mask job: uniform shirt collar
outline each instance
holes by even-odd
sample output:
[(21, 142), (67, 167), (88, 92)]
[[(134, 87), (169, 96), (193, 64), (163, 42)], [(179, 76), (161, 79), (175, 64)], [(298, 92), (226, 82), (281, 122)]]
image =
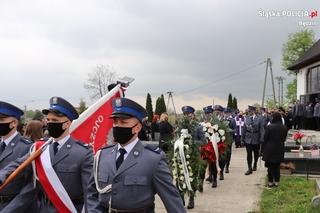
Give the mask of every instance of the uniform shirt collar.
[(135, 140), (123, 147), (119, 144), (118, 145), (118, 152), (120, 148), (124, 148), (126, 151), (125, 158), (127, 154), (128, 155), (137, 143), (139, 140), (138, 136)]
[(58, 149), (59, 148), (60, 148), (67, 142), (70, 137), (69, 133), (68, 135), (61, 139), (62, 140), (56, 141), (55, 140), (53, 141), (59, 143)]
[(3, 142), (4, 141), (7, 147), (11, 141), (18, 135), (18, 133), (16, 130), (15, 133), (11, 136), (8, 138), (4, 140), (3, 139), (2, 137), (1, 142)]

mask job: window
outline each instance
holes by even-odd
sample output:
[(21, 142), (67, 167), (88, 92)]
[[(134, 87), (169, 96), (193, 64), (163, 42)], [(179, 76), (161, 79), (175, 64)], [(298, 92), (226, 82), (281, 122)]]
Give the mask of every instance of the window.
[(320, 92), (320, 66), (318, 66), (316, 67), (310, 68), (307, 74), (307, 93), (313, 93)]

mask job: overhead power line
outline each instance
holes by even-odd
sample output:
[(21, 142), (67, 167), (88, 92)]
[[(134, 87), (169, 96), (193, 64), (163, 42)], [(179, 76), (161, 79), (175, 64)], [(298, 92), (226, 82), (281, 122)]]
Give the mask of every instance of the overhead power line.
[(240, 74), (248, 71), (265, 63), (267, 62), (265, 61), (263, 61), (251, 66), (237, 72), (232, 73), (221, 78), (217, 79), (214, 80), (207, 83), (201, 85), (197, 87), (195, 87), (191, 89), (178, 92), (175, 92), (179, 94), (189, 93), (197, 90), (208, 86), (215, 83), (219, 82), (223, 80), (225, 80)]

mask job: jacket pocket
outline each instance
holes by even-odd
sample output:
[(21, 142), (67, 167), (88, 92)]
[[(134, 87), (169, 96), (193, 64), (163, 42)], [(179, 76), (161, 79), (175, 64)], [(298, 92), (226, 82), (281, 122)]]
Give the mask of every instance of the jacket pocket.
[(73, 173), (78, 171), (78, 167), (77, 165), (71, 166), (73, 165), (68, 166), (64, 165), (63, 165), (56, 167), (56, 171), (60, 173)]
[(147, 185), (147, 176), (133, 176), (129, 175), (131, 176), (126, 176), (124, 180), (124, 185), (128, 185), (126, 186), (133, 185), (140, 185), (142, 186)]

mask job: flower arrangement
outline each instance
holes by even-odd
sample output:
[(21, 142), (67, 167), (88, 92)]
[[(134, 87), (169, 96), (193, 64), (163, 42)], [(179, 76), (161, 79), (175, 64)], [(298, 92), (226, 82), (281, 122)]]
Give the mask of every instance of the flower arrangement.
[[(187, 188), (185, 181), (184, 173), (183, 169), (182, 160), (179, 154), (179, 152), (180, 151), (176, 150), (173, 155), (173, 157), (172, 162), (173, 162), (172, 166), (173, 168), (172, 173), (175, 180), (177, 181), (180, 191), (186, 190)], [(186, 162), (186, 164), (188, 168), (189, 177), (191, 184), (193, 181), (193, 171), (191, 166), (190, 165), (190, 159), (192, 152), (192, 148), (189, 148), (192, 146), (192, 142), (191, 138), (185, 138), (184, 141), (184, 150)]]
[(210, 140), (213, 135), (214, 135), (218, 148), (218, 152), (219, 154), (218, 159), (221, 159), (225, 152), (226, 146), (224, 142), (225, 142), (226, 138), (225, 134), (225, 130), (221, 129), (218, 124), (212, 125), (210, 125), (212, 124), (208, 122), (206, 123), (201, 123), (202, 127), (203, 125), (203, 130), (207, 139), (208, 139), (208, 143), (200, 148), (201, 156), (202, 160), (206, 160), (210, 163), (215, 163), (217, 159), (214, 148)]
[(294, 134), (293, 137), (293, 138), (297, 145), (300, 145), (301, 144), (301, 140), (304, 136), (305, 138), (305, 135), (299, 132), (298, 132)]
[(193, 141), (192, 137), (187, 129), (182, 129), (180, 138), (174, 142), (174, 147), (171, 160), (171, 168), (173, 177), (176, 182), (177, 186), (182, 194), (190, 194), (188, 195), (194, 194), (197, 189), (198, 185), (198, 179), (197, 177), (200, 164), (202, 163), (200, 158), (197, 144)]

